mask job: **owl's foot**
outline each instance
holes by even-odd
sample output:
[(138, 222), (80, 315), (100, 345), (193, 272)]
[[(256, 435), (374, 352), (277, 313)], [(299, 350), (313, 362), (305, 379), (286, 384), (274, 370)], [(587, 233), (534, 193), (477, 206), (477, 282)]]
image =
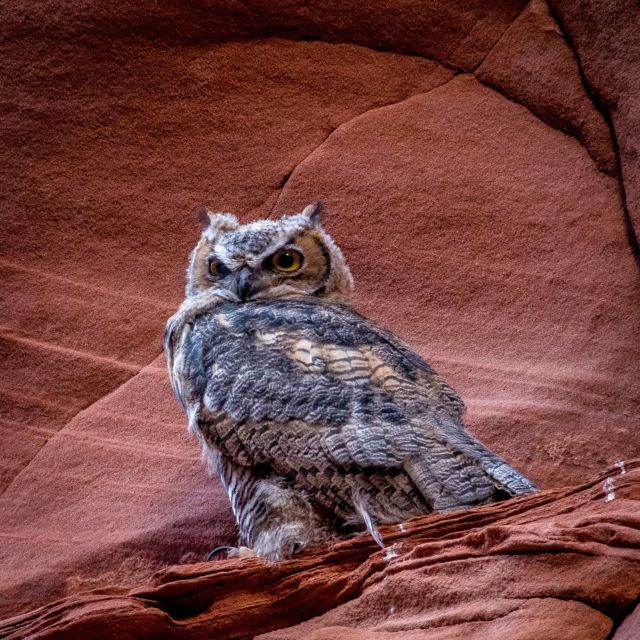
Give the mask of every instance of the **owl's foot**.
[(308, 548), (327, 542), (329, 538), (328, 532), (321, 527), (311, 525), (307, 522), (297, 522), (293, 521), (271, 528), (262, 530), (252, 543), (257, 555), (271, 561), (279, 561), (289, 559), (299, 554)]
[(239, 558), (255, 557), (256, 553), (251, 549), (245, 546), (234, 547), (226, 545), (214, 548), (207, 556), (205, 560), (209, 561), (213, 560), (216, 556), (221, 554), (226, 553), (226, 559)]

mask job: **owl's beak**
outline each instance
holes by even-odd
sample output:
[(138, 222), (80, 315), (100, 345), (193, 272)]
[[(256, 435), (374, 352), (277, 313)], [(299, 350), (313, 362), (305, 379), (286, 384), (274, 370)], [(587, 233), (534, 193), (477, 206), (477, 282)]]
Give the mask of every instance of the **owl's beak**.
[(252, 291), (252, 271), (247, 267), (243, 267), (236, 275), (234, 285), (236, 295), (243, 301), (245, 301)]

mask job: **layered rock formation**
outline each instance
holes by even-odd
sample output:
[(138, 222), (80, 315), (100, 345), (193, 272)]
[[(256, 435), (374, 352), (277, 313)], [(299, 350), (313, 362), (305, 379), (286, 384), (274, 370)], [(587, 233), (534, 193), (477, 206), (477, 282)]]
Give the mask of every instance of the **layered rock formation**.
[[(402, 538), (415, 558), (427, 527), (438, 569), (419, 563), (395, 573), (364, 541), (280, 567), (197, 564), (215, 544), (235, 541), (233, 522), (223, 489), (202, 468), (166, 379), (160, 341), (164, 321), (181, 300), (186, 257), (198, 234), (193, 210), (202, 203), (249, 217), (294, 211), (321, 197), (327, 204), (326, 226), (343, 248), (356, 278), (358, 308), (406, 339), (458, 389), (468, 404), (469, 430), (547, 489), (580, 485), (617, 462), (638, 457), (639, 374), (638, 179), (640, 45), (636, 4), (619, 0), (602, 7), (586, 0), (425, 3), (252, 2), (151, 3), (140, 0), (126, 3), (56, 2), (6, 4), (0, 9), (2, 72), (2, 302), (0, 412), (0, 616), (7, 617), (70, 596), (64, 605), (0, 627), (0, 632), (62, 634), (68, 621), (84, 632), (108, 620), (131, 619), (119, 632), (139, 633), (138, 616), (164, 633), (210, 633), (221, 628), (211, 597), (242, 608), (252, 600), (226, 580), (254, 578), (264, 593), (270, 580), (289, 580), (283, 592), (262, 604), (254, 627), (228, 626), (230, 637), (246, 637), (270, 630), (275, 637), (356, 635), (449, 638), (466, 631), (498, 637), (534, 637), (532, 623), (576, 625), (576, 638), (606, 638), (631, 610), (640, 589), (621, 573), (635, 563), (634, 476), (627, 475), (629, 497), (609, 503), (595, 493), (603, 482), (494, 507), (490, 517), (452, 515), (412, 524)], [(588, 520), (601, 547), (568, 556), (561, 570), (540, 549), (563, 536), (577, 545)], [(429, 594), (442, 584), (444, 599), (388, 604), (384, 592), (397, 593), (419, 573)], [(202, 611), (155, 606), (164, 596), (204, 603)], [(495, 576), (514, 576), (511, 597), (487, 589)], [(565, 591), (592, 572), (589, 594)], [(516, 537), (530, 517), (535, 545)], [(505, 540), (481, 528), (490, 522), (506, 526)], [(273, 631), (327, 612), (320, 620), (285, 632)], [(156, 570), (165, 570), (153, 587), (140, 586)], [(534, 587), (542, 578), (555, 586), (545, 595)], [(296, 614), (285, 612), (301, 597)]]
[[(264, 640), (327, 640), (335, 638), (390, 638), (438, 640), (464, 637), (473, 640), (489, 638), (596, 640), (610, 637), (614, 621), (625, 615), (640, 591), (640, 460), (614, 468), (576, 489), (554, 490), (464, 512), (417, 518), (404, 525), (381, 528), (388, 549), (382, 551), (368, 535), (362, 535), (319, 554), (272, 564), (254, 558), (178, 566), (158, 573), (146, 586), (131, 590), (112, 587), (73, 596), (0, 624), (0, 638), (84, 638), (154, 640), (158, 638), (260, 638)], [(616, 639), (626, 640), (634, 622), (634, 614), (624, 622)]]

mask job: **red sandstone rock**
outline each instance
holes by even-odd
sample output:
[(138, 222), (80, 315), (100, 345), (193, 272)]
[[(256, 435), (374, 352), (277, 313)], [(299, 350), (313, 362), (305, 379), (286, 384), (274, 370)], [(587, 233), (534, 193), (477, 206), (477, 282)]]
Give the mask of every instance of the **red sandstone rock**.
[(610, 175), (616, 173), (616, 159), (607, 122), (588, 97), (580, 75), (577, 59), (551, 15), (545, 0), (532, 0), (525, 9), (501, 37), (475, 73), (476, 77), (484, 83), (496, 88), (513, 100), (526, 106), (545, 122), (562, 131), (577, 138), (587, 149), (600, 169)]
[(622, 623), (612, 638), (612, 640), (636, 640), (640, 635), (640, 604), (634, 610)]
[[(165, 377), (160, 342), (163, 323), (182, 297), (184, 267), (198, 230), (192, 212), (199, 203), (248, 215), (294, 210), (321, 196), (328, 202), (327, 227), (345, 250), (357, 277), (357, 307), (409, 340), (467, 399), (469, 428), (546, 488), (582, 483), (607, 464), (640, 455), (637, 426), (639, 412), (638, 277), (624, 227), (621, 187), (633, 217), (637, 208), (637, 37), (631, 4), (554, 1), (569, 44), (542, 3), (509, 2), (345, 3), (158, 3), (49, 2), (6, 4), (0, 8), (2, 77), (0, 160), (2, 310), (0, 399), (0, 616), (48, 605), (0, 627), (0, 634), (89, 637), (96, 629), (122, 637), (243, 637), (319, 618), (270, 637), (519, 638), (605, 638), (637, 601), (637, 472), (612, 504), (593, 488), (542, 495), (479, 512), (443, 516), (410, 527), (410, 564), (384, 565), (366, 540), (346, 543), (330, 554), (278, 565), (196, 564), (214, 544), (235, 541), (230, 509), (221, 486), (206, 476)], [(623, 176), (606, 176), (613, 166), (605, 128), (582, 88), (580, 69), (614, 123)], [(324, 39), (334, 44), (273, 39), (224, 43), (229, 39), (272, 36)], [(457, 71), (474, 71), (509, 99), (466, 75), (451, 79)], [(153, 572), (174, 564), (150, 586), (135, 588)], [(618, 633), (633, 633), (634, 617)]]
[[(438, 640), (466, 637), (475, 640), (488, 638), (604, 640), (617, 617), (634, 601), (640, 589), (640, 461), (629, 462), (623, 475), (617, 467), (576, 489), (554, 490), (476, 509), (414, 519), (402, 528), (393, 525), (382, 530), (386, 543), (397, 554), (390, 558), (366, 534), (336, 545), (330, 551), (272, 565), (257, 559), (212, 562), (171, 568), (157, 574), (149, 584), (133, 590), (117, 589), (96, 591), (63, 600), (0, 624), (0, 637), (23, 638), (143, 639), (164, 638), (247, 638), (257, 636), (269, 640), (352, 638), (423, 638)], [(608, 477), (614, 484), (615, 498), (609, 501), (601, 486)]]
[(635, 233), (637, 251), (637, 239), (640, 235), (640, 110), (638, 106), (640, 98), (640, 6), (633, 0), (613, 0), (603, 3), (592, 0), (551, 0), (551, 4), (557, 12), (577, 51), (586, 77), (593, 91), (613, 122), (615, 129), (627, 206)]
[(140, 37), (163, 45), (198, 46), (231, 40), (277, 36), (297, 40), (316, 39), (333, 42), (348, 42), (380, 50), (423, 56), (466, 71), (471, 71), (479, 65), (501, 35), (526, 4), (526, 0), (458, 0), (454, 3), (438, 0), (417, 3), (412, 0), (388, 0), (384, 2), (345, 2), (338, 0), (273, 1), (269, 0), (208, 0), (196, 3), (161, 3), (150, 0), (133, 0), (127, 3), (71, 2), (67, 0), (48, 0), (47, 2), (6, 5), (1, 14), (4, 32), (15, 38), (35, 37), (39, 40), (96, 42), (127, 41)]

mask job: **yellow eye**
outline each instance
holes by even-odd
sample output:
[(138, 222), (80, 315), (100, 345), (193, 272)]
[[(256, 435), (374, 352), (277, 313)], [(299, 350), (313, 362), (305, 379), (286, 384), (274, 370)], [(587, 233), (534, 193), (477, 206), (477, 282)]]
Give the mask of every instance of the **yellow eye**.
[(229, 269), (223, 264), (214, 257), (210, 257), (208, 261), (208, 266), (209, 274), (214, 277), (223, 277), (229, 274)]
[(300, 269), (303, 264), (303, 254), (294, 249), (282, 249), (274, 254), (271, 259), (271, 265), (274, 270), (278, 272), (288, 273), (292, 273)]
[(219, 274), (218, 265), (218, 261), (214, 259), (210, 259), (209, 262), (209, 271), (210, 275), (214, 276), (218, 276)]

